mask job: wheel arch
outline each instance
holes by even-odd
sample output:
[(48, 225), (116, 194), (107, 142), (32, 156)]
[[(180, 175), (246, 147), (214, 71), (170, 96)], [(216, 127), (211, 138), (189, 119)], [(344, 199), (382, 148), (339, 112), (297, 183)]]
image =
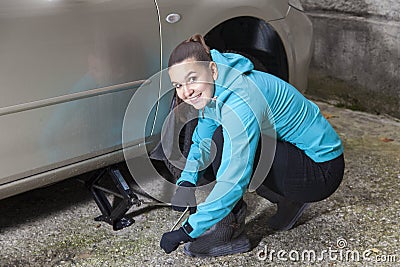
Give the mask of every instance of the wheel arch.
[[(279, 77), (285, 81), (289, 81), (289, 64), (286, 49), (281, 38), (276, 30), (268, 23), (262, 19), (249, 16), (242, 16), (229, 19), (217, 25), (205, 34), (205, 39), (210, 48), (214, 48), (220, 51), (235, 51), (249, 57), (255, 65), (256, 69), (267, 72)], [(259, 62), (254, 62), (254, 59)]]

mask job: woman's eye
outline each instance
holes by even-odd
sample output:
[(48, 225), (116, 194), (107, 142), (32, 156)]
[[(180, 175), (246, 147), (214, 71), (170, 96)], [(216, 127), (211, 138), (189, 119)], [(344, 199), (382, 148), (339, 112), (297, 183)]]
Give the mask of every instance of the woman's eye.
[(196, 80), (196, 78), (194, 77), (190, 77), (189, 79), (189, 83), (194, 83)]

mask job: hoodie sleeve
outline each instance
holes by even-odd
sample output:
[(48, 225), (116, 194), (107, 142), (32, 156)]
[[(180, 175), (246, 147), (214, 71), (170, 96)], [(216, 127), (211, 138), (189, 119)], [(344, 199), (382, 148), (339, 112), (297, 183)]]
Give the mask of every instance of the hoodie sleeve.
[(188, 233), (192, 238), (198, 237), (215, 224), (221, 220), (230, 213), (234, 206), (244, 194), (250, 181), (253, 168), (253, 163), (260, 135), (259, 119), (262, 114), (250, 107), (248, 93), (246, 92), (240, 96), (232, 94), (225, 101), (220, 111), (221, 123), (223, 127), (223, 133), (224, 141), (221, 164), (217, 174), (216, 183), (213, 189), (205, 201), (198, 205), (196, 213), (191, 215), (184, 223), (184, 227), (188, 224), (190, 225)]
[(190, 148), (185, 167), (181, 174), (181, 176), (176, 183), (178, 185), (185, 181), (189, 182), (196, 185), (200, 173), (210, 164), (209, 159), (211, 143), (213, 134), (217, 127), (216, 123), (212, 119), (199, 116), (198, 120), (198, 124), (194, 131), (192, 138), (193, 143)]

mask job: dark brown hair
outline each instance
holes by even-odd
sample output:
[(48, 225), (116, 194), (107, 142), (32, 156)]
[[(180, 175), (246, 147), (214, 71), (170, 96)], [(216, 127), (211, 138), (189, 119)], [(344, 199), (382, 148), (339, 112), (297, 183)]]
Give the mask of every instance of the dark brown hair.
[(204, 39), (202, 35), (198, 34), (194, 34), (193, 36), (179, 44), (172, 52), (169, 59), (168, 66), (169, 67), (176, 64), (181, 62), (189, 58), (193, 58), (197, 61), (211, 61), (212, 59), (210, 53), (210, 48), (206, 44)]

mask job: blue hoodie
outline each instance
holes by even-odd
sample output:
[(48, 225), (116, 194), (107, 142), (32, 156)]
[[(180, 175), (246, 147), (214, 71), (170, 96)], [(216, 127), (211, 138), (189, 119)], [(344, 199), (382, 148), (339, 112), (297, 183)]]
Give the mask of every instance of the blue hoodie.
[(293, 144), (304, 152), (316, 162), (325, 162), (340, 156), (343, 152), (341, 140), (314, 103), (308, 100), (291, 85), (273, 75), (255, 70), (251, 61), (241, 55), (230, 53), (220, 53), (216, 50), (211, 50), (211, 55), (218, 68), (218, 77), (215, 83), (214, 97), (204, 109), (199, 111), (198, 124), (193, 134), (192, 143), (185, 167), (177, 184), (187, 181), (196, 184), (200, 173), (210, 162), (210, 147), (213, 134), (216, 128), (222, 124), (224, 141), (221, 164), (217, 174), (215, 186), (204, 202), (198, 205), (196, 213), (191, 215), (184, 223), (184, 228), (192, 238), (196, 238), (229, 214), (237, 202), (244, 194), (248, 187), (253, 170), (253, 162), (261, 133)]

